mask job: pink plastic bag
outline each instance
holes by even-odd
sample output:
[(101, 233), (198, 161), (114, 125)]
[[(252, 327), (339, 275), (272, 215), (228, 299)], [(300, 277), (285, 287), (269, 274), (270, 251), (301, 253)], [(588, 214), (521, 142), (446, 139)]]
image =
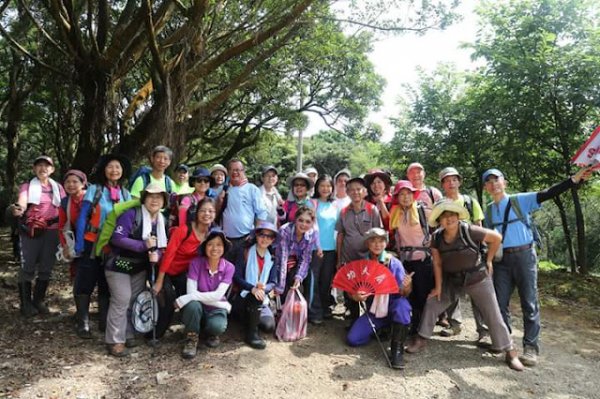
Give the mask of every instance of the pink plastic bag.
[(306, 336), (307, 326), (307, 302), (299, 290), (293, 290), (289, 289), (286, 300), (282, 308), (281, 316), (277, 325), (276, 334), (277, 338), (281, 341), (287, 341), (287, 342), (300, 340)]

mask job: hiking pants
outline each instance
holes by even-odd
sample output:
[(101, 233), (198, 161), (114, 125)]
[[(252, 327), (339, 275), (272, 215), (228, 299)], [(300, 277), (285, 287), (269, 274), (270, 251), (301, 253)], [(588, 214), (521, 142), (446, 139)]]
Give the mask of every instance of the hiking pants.
[(348, 345), (355, 347), (367, 344), (370, 340), (374, 333), (369, 321), (368, 316), (373, 323), (376, 330), (390, 325), (393, 323), (397, 323), (408, 326), (411, 320), (411, 308), (407, 299), (403, 297), (389, 299), (388, 316), (381, 318), (377, 318), (369, 310), (369, 316), (365, 313), (356, 320), (349, 331), (346, 338)]
[(156, 337), (161, 338), (165, 334), (171, 323), (175, 312), (174, 306), (174, 302), (178, 297), (186, 294), (186, 289), (187, 275), (185, 272), (174, 276), (165, 275), (162, 291), (158, 295), (158, 316), (156, 328)]
[(108, 270), (105, 272), (110, 292), (110, 303), (108, 311), (107, 322), (105, 336), (105, 342), (109, 344), (124, 343), (127, 338), (133, 338), (135, 333), (131, 319), (131, 308), (136, 297), (144, 288), (146, 281), (146, 270), (132, 275)]
[(309, 305), (308, 312), (309, 319), (314, 319), (321, 320), (326, 316), (331, 316), (331, 311), (330, 307), (333, 303), (331, 295), (331, 284), (335, 273), (336, 261), (336, 255), (335, 251), (324, 251), (322, 259), (318, 257), (314, 251), (309, 272), (306, 280), (309, 280), (305, 284), (308, 288), (308, 294), (307, 300)]
[(260, 307), (259, 328), (266, 332), (271, 332), (275, 330), (275, 321), (273, 313), (271, 309), (268, 305), (261, 304), (251, 293), (248, 293), (245, 298), (238, 294), (233, 301), (232, 306), (232, 316), (246, 325), (248, 322), (248, 314), (247, 309), (250, 307)]
[(91, 258), (94, 245), (91, 241), (84, 241), (84, 250), (80, 257), (76, 259), (76, 274), (74, 288), (75, 295), (91, 295), (93, 292), (97, 284), (98, 287), (98, 296), (108, 296), (109, 291), (103, 263), (100, 257)]
[(208, 308), (199, 301), (192, 301), (182, 308), (182, 319), (185, 326), (185, 332), (193, 332), (198, 333), (203, 332), (210, 336), (219, 336), (225, 332), (227, 327), (227, 312), (225, 309), (215, 308)]
[(30, 282), (34, 280), (37, 272), (37, 279), (44, 281), (50, 280), (53, 268), (56, 261), (56, 254), (59, 242), (58, 229), (46, 229), (38, 238), (32, 238), (20, 233), (21, 251), (21, 267), (19, 271), (18, 282)]
[(511, 348), (513, 344), (509, 331), (502, 318), (496, 297), (492, 280), (488, 275), (484, 279), (476, 283), (462, 287), (458, 287), (454, 286), (446, 280), (443, 281), (442, 293), (440, 301), (436, 296), (428, 299), (422, 316), (418, 334), (422, 337), (427, 339), (431, 338), (439, 314), (445, 310), (456, 298), (456, 297), (465, 293), (469, 295), (480, 310), (484, 320), (488, 326), (492, 342), (492, 349), (505, 351)]
[(412, 278), (412, 290), (408, 298), (412, 309), (411, 333), (416, 333), (419, 326), (422, 314), (429, 294), (434, 287), (433, 267), (432, 266), (431, 258), (427, 257), (425, 260), (417, 261), (405, 261), (403, 264), (407, 274), (414, 272), (415, 273)]

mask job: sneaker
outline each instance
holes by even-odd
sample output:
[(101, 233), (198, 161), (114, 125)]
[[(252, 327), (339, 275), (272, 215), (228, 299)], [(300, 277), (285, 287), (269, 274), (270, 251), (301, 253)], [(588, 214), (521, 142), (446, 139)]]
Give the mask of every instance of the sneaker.
[(488, 332), (480, 332), (476, 341), (476, 346), (480, 348), (489, 349), (492, 347), (492, 343), (491, 338)]
[(220, 344), (220, 340), (218, 336), (210, 335), (206, 340), (205, 345), (210, 348), (215, 348), (219, 346)]
[(188, 332), (186, 336), (186, 340), (182, 352), (182, 357), (185, 359), (191, 359), (195, 357), (197, 353), (198, 334), (193, 332)]
[(462, 332), (462, 326), (459, 324), (455, 324), (457, 325), (452, 325), (448, 327), (441, 330), (440, 332), (440, 336), (445, 337), (450, 337), (458, 335)]
[(520, 360), (523, 365), (529, 367), (534, 367), (537, 365), (538, 359), (537, 352), (534, 347), (526, 346), (525, 345), (523, 354), (519, 357)]

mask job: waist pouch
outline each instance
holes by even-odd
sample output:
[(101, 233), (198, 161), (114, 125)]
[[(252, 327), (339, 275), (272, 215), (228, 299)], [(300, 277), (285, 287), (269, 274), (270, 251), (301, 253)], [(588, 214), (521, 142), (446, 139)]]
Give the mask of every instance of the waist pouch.
[(118, 272), (133, 275), (145, 270), (150, 262), (147, 259), (127, 257), (119, 255), (115, 255), (112, 253), (107, 256), (106, 262), (106, 267), (114, 269), (114, 271)]
[(449, 283), (456, 287), (465, 287), (473, 285), (480, 282), (484, 280), (488, 275), (486, 264), (482, 263), (477, 267), (460, 272), (450, 273), (446, 273), (446, 277)]
[(49, 226), (57, 222), (59, 218), (55, 218), (48, 220), (32, 216), (29, 217), (20, 219), (18, 225), (20, 231), (24, 234), (30, 238), (38, 238), (47, 230)]

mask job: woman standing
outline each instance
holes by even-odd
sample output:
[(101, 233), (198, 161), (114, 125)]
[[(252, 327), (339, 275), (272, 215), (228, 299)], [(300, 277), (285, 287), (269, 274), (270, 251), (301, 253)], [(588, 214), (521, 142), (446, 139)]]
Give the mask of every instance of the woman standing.
[(315, 185), (315, 193), (313, 198), (317, 200), (316, 217), (317, 226), (319, 231), (319, 245), (321, 252), (317, 251), (317, 256), (313, 256), (311, 264), (311, 278), (313, 290), (313, 294), (309, 306), (309, 320), (314, 324), (320, 324), (322, 320), (331, 318), (331, 306), (335, 304), (331, 295), (331, 285), (337, 264), (335, 229), (340, 211), (335, 204), (333, 200), (333, 180), (329, 175), (325, 174), (318, 178)]
[(93, 184), (88, 187), (76, 224), (75, 233), (75, 251), (78, 256), (76, 263), (77, 274), (75, 278), (74, 291), (76, 307), (77, 335), (81, 338), (88, 339), (92, 337), (89, 322), (89, 312), (90, 298), (96, 286), (98, 287), (99, 328), (100, 332), (106, 330), (106, 320), (109, 302), (109, 291), (101, 258), (94, 255), (94, 248), (100, 231), (108, 214), (112, 211), (115, 204), (130, 200), (131, 196), (125, 185), (126, 177), (131, 173), (131, 166), (128, 158), (115, 154), (108, 154), (101, 157), (95, 167), (92, 177)]
[(280, 215), (280, 223), (289, 223), (295, 221), (297, 210), (302, 206), (314, 209), (316, 208), (316, 201), (310, 199), (309, 192), (313, 187), (313, 182), (305, 173), (298, 173), (288, 179), (287, 183), (290, 189), (291, 199), (286, 200), (283, 204), (284, 215)]
[(249, 247), (245, 248), (238, 256), (234, 278), (237, 287), (241, 290), (233, 302), (233, 312), (235, 316), (246, 324), (245, 342), (251, 347), (257, 349), (262, 349), (266, 348), (266, 342), (259, 336), (259, 328), (266, 332), (272, 332), (275, 327), (274, 316), (269, 306), (269, 294), (277, 283), (277, 269), (274, 265), (274, 257), (272, 253), (272, 245), (277, 237), (277, 229), (273, 223), (267, 222), (260, 222), (254, 232), (254, 238), (250, 243)]
[(156, 337), (162, 337), (169, 326), (174, 313), (173, 304), (176, 298), (186, 294), (187, 273), (190, 263), (198, 254), (198, 248), (205, 239), (214, 222), (216, 214), (216, 205), (213, 199), (206, 197), (198, 202), (192, 223), (177, 226), (172, 232), (160, 266), (158, 276), (153, 288), (156, 295), (164, 295), (164, 307), (159, 306), (159, 313), (156, 330)]
[(186, 336), (186, 341), (181, 355), (187, 359), (195, 357), (197, 352), (197, 345), (200, 332), (204, 331), (208, 337), (206, 343), (207, 347), (216, 348), (220, 343), (219, 336), (224, 333), (227, 327), (227, 314), (231, 311), (231, 306), (224, 296), (232, 282), (235, 270), (235, 266), (224, 258), (224, 254), (229, 250), (231, 244), (220, 229), (212, 229), (200, 246), (199, 255), (190, 264), (187, 276), (187, 294), (176, 299), (176, 307), (182, 309), (182, 319), (185, 326)]
[(63, 198), (59, 210), (59, 238), (62, 251), (62, 256), (65, 260), (70, 261), (69, 272), (71, 282), (74, 282), (76, 274), (76, 263), (74, 258), (75, 252), (74, 246), (75, 236), (75, 225), (82, 206), (87, 184), (87, 176), (82, 171), (71, 169), (65, 175), (63, 182), (67, 197)]
[[(20, 313), (26, 317), (31, 317), (37, 314), (48, 314), (49, 310), (44, 301), (55, 261), (55, 253), (59, 243), (58, 226), (58, 212), (62, 198), (66, 196), (62, 186), (50, 177), (55, 170), (53, 160), (48, 156), (43, 155), (36, 158), (33, 163), (33, 170), (35, 177), (20, 187), (17, 203), (11, 206), (12, 215), (20, 218), (19, 224), (20, 230), (19, 234), (21, 247), (21, 267), (19, 271), (18, 282), (20, 297)], [(32, 283), (35, 278), (36, 282), (32, 301)]]
[[(429, 295), (424, 311), (418, 333), (412, 344), (407, 347), (407, 353), (419, 353), (426, 345), (432, 334), (438, 315), (450, 305), (456, 296), (467, 293), (480, 310), (485, 322), (489, 327), (493, 349), (506, 352), (505, 361), (511, 369), (521, 372), (524, 368), (519, 359), (511, 337), (501, 315), (491, 277), (493, 265), (492, 260), (501, 243), (502, 237), (498, 232), (462, 222), (469, 217), (467, 209), (451, 201), (443, 200), (435, 204), (429, 219), (429, 224), (433, 227), (441, 226), (434, 235), (431, 244), (435, 281), (435, 286)], [(479, 246), (485, 242), (488, 246), (485, 262), (482, 262)]]
[(391, 177), (386, 173), (381, 170), (372, 170), (364, 177), (367, 187), (368, 194), (366, 200), (377, 206), (384, 226), (385, 231), (389, 230), (390, 212), (392, 201), (392, 196), (390, 195), (391, 183), (392, 185)]
[(105, 266), (106, 279), (110, 290), (110, 303), (107, 320), (105, 340), (108, 346), (109, 354), (118, 357), (129, 355), (126, 347), (135, 346), (134, 329), (128, 314), (133, 300), (142, 290), (145, 284), (147, 271), (151, 263), (157, 263), (160, 259), (162, 251), (167, 244), (166, 222), (160, 210), (168, 203), (168, 194), (158, 183), (150, 183), (140, 194), (141, 206), (129, 209), (119, 216), (110, 243), (111, 252), (108, 256)]
[(276, 289), (277, 293), (285, 298), (289, 289), (298, 289), (303, 281), (307, 276), (309, 271), (313, 250), (318, 245), (319, 239), (319, 232), (313, 228), (315, 220), (315, 211), (305, 206), (300, 206), (295, 213), (295, 221), (282, 226), (279, 231), (280, 237), (276, 250), (276, 258), (278, 263), (279, 273), (279, 280)]
[(214, 197), (214, 193), (210, 187), (214, 184), (214, 179), (207, 168), (196, 168), (189, 179), (189, 185), (195, 190), (190, 194), (183, 195), (178, 198), (178, 221), (177, 226), (185, 225), (189, 219), (187, 215), (191, 216), (195, 214), (196, 208), (198, 203), (205, 198)]

